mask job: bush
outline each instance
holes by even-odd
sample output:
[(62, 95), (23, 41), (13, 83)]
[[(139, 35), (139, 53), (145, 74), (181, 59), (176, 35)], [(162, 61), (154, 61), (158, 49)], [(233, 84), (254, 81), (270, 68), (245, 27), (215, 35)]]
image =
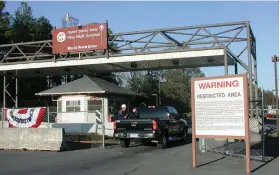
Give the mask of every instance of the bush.
[(269, 137), (278, 137), (278, 135), (277, 130), (273, 130), (275, 131), (268, 132), (267, 135)]

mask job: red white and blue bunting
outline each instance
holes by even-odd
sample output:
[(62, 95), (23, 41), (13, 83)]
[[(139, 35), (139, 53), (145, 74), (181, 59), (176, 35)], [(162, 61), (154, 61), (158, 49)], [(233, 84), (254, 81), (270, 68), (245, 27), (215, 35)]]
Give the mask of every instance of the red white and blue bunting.
[(11, 108), (13, 109), (4, 108), (5, 116), (10, 126), (10, 127), (17, 128), (36, 128), (40, 126), (42, 122), (46, 109), (47, 108), (42, 107), (38, 107), (34, 108), (25, 108), (17, 109)]

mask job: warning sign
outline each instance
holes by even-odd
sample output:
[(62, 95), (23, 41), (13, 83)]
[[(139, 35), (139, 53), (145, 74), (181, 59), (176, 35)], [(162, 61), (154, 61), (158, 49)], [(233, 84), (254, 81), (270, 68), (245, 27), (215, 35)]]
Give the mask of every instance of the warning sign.
[(242, 74), (240, 75), (230, 75), (214, 77), (193, 78), (191, 86), (192, 114), (192, 133), (193, 167), (197, 168), (196, 145), (196, 138), (230, 139), (240, 139), (245, 141), (246, 147), (246, 172), (251, 173), (250, 162), (250, 142), (249, 132), (248, 95), (247, 91), (248, 87), (247, 74)]
[(203, 79), (194, 81), (194, 106), (196, 131), (196, 135), (209, 135), (213, 136), (217, 135), (222, 136), (241, 136), (245, 137), (245, 121), (244, 90), (243, 77), (222, 77), (224, 78), (212, 79)]

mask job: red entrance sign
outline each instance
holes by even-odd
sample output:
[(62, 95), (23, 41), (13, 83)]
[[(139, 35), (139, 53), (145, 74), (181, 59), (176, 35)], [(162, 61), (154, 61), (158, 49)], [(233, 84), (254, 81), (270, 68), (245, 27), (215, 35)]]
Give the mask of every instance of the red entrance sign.
[(52, 32), (52, 48), (53, 46), (52, 52), (53, 54), (57, 54), (73, 52), (79, 52), (97, 50), (105, 50), (108, 48), (107, 35), (107, 23), (101, 23), (99, 24), (90, 24), (82, 26), (72, 27), (67, 28), (55, 29)]

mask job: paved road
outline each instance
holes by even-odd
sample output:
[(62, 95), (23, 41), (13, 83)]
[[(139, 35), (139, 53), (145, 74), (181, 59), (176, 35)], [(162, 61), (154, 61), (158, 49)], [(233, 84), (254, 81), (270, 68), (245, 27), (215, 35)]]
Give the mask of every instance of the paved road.
[[(159, 150), (155, 147), (143, 146), (134, 146), (126, 149), (116, 146), (112, 146), (107, 149), (92, 149), (64, 152), (30, 152), (8, 151), (0, 151), (0, 162), (1, 166), (0, 170), (0, 174), (11, 175), (78, 175), (141, 175), (145, 174), (162, 175), (180, 175), (184, 174), (199, 175), (214, 175), (218, 174), (237, 175), (245, 174), (245, 161), (238, 158), (223, 157), (220, 155), (215, 155), (210, 153), (198, 154), (198, 165), (204, 165), (196, 169), (192, 168), (191, 144), (186, 145), (173, 145), (173, 147), (163, 150)], [(279, 160), (277, 159), (254, 172), (253, 174), (260, 175), (266, 174), (273, 175), (278, 175), (278, 164)], [(260, 162), (252, 162), (252, 170), (262, 165)], [(214, 162), (207, 164), (212, 161)]]

